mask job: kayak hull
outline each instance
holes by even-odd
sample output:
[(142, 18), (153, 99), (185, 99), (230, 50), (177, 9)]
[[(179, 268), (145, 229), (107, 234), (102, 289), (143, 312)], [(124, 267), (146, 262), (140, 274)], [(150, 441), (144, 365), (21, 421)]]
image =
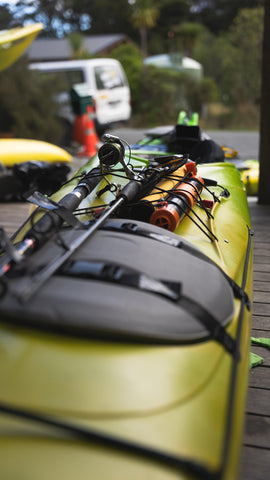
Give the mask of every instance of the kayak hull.
[[(221, 197), (211, 209), (211, 216), (197, 204), (193, 209), (213, 234), (210, 239), (187, 215), (172, 234), (161, 229), (137, 220), (127, 219), (137, 226), (141, 233), (114, 230), (128, 220), (121, 217), (94, 234), (73, 258), (77, 261), (112, 262), (145, 275), (181, 282), (183, 296), (220, 313), (226, 333), (238, 344), (233, 352), (208, 332), (187, 334), (193, 319), (188, 320), (177, 340), (169, 341), (167, 335), (175, 306), (165, 297), (152, 292), (149, 286), (142, 291), (133, 285), (104, 284), (94, 279), (54, 276), (29, 304), (19, 305), (16, 313), (5, 299), (1, 306), (2, 316), (0, 348), (0, 367), (1, 402), (37, 415), (37, 419), (27, 420), (13, 414), (0, 414), (1, 438), (1, 470), (6, 477), (23, 473), (30, 479), (67, 478), (89, 478), (89, 471), (94, 478), (111, 479), (182, 479), (209, 478), (232, 479), (237, 477), (243, 427), (249, 363), (249, 347), (251, 314), (243, 299), (231, 297), (223, 272), (243, 288), (248, 296), (252, 297), (252, 258), (249, 210), (239, 173), (233, 165), (225, 164), (198, 165), (199, 176), (217, 181), (212, 189), (218, 196), (222, 186), (229, 190), (230, 198)], [(97, 204), (110, 203), (115, 196), (108, 190), (98, 200), (96, 194), (107, 182), (103, 180), (83, 202), (81, 207), (85, 209)], [(52, 197), (56, 202), (72, 190), (78, 181), (74, 179)], [(58, 248), (53, 241), (41, 253), (43, 263)], [(88, 436), (61, 427), (61, 422), (88, 430)], [(124, 333), (117, 325), (121, 318), (133, 327)], [(185, 253), (169, 243), (182, 238)], [(98, 163), (95, 157), (82, 170), (89, 170)], [(232, 313), (224, 314), (224, 307), (232, 302)], [(159, 239), (147, 238), (147, 232), (162, 235)], [(206, 189), (201, 196), (206, 202), (211, 196)], [(163, 338), (157, 339), (157, 330), (165, 329)], [(56, 420), (56, 426), (46, 424), (47, 418)], [(149, 318), (154, 327), (145, 333)], [(89, 219), (89, 214), (81, 213), (81, 221)], [(96, 317), (102, 326), (101, 331), (95, 323)], [(184, 326), (184, 314), (178, 314)], [(219, 280), (223, 294), (218, 294)], [(48, 305), (55, 291), (55, 299)], [(167, 315), (162, 309), (167, 304)], [(223, 295), (226, 300), (222, 307)]]
[(65, 150), (57, 146), (47, 142), (38, 140), (26, 139), (0, 139), (0, 161), (5, 167), (10, 168), (17, 164), (30, 161), (59, 162), (71, 163), (73, 157)]
[(4, 70), (14, 63), (24, 52), (44, 27), (40, 22), (35, 24), (24, 27), (11, 29), (7, 31), (0, 31), (0, 70)]

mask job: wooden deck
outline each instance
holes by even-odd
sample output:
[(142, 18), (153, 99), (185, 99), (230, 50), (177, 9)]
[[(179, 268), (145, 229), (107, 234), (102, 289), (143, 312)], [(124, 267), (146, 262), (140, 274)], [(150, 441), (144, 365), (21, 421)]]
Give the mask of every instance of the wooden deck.
[[(241, 480), (265, 480), (270, 478), (270, 365), (270, 351), (265, 348), (252, 345), (251, 351), (259, 355), (265, 359), (263, 364), (251, 370), (250, 374), (246, 413), (246, 423), (244, 441), (242, 465), (242, 473)], [(250, 209), (254, 234), (254, 286), (252, 336), (270, 338), (270, 206), (266, 206), (258, 205), (256, 199), (250, 199)]]
[[(269, 478), (270, 462), (270, 350), (261, 347), (253, 346), (251, 350), (264, 358), (263, 364), (251, 370), (250, 375), (246, 413), (246, 420), (240, 480), (265, 480)], [(257, 337), (270, 337), (270, 206), (264, 206), (258, 205), (256, 198), (250, 198), (249, 202), (254, 232), (254, 295), (252, 336)], [(29, 205), (21, 203), (0, 204), (0, 226), (4, 227), (10, 236), (25, 219), (29, 211)]]

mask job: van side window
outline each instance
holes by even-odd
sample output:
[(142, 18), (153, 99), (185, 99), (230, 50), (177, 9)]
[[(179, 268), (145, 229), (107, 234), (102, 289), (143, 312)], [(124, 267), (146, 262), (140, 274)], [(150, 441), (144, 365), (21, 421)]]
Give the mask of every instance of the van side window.
[(80, 83), (84, 83), (85, 82), (84, 75), (82, 70), (78, 69), (79, 70), (63, 70), (59, 71), (55, 70), (47, 71), (41, 71), (42, 76), (50, 76), (54, 78), (57, 82), (61, 83), (63, 90), (68, 90), (72, 88), (74, 84)]
[(94, 68), (95, 72), (95, 76), (96, 84), (98, 90), (107, 89), (111, 89), (124, 86), (125, 84), (119, 70), (113, 66), (98, 66)]
[(66, 73), (67, 82), (71, 88), (74, 84), (83, 83), (85, 82), (84, 73), (83, 75), (83, 70), (67, 70)]

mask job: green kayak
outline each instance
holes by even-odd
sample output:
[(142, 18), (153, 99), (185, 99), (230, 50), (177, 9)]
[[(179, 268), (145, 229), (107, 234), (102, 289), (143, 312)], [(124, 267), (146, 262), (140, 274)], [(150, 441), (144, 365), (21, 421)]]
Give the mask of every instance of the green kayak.
[(109, 136), (97, 154), (66, 184), (50, 198), (34, 193), (30, 200), (39, 206), (12, 241), (2, 233), (0, 324), (0, 379), (1, 387), (0, 410), (0, 469), (2, 478), (15, 480), (90, 479), (112, 480), (237, 479), (241, 447), (249, 366), (252, 279), (252, 240), (249, 211), (239, 172), (234, 165), (222, 163), (196, 165), (185, 155), (153, 156), (128, 149), (120, 139)]

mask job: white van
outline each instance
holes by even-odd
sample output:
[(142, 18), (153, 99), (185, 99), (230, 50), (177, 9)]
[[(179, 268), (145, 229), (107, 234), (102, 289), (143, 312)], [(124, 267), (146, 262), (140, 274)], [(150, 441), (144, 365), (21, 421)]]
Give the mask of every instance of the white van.
[(70, 91), (73, 86), (77, 84), (85, 84), (88, 95), (92, 97), (94, 101), (96, 117), (95, 121), (97, 132), (101, 134), (110, 126), (116, 123), (129, 121), (131, 114), (131, 105), (130, 90), (126, 76), (121, 65), (117, 60), (108, 58), (99, 58), (97, 59), (76, 60), (34, 63), (31, 64), (29, 68), (37, 70), (45, 74), (53, 74), (59, 76), (62, 83), (65, 85), (63, 93), (57, 97), (60, 104), (60, 109), (59, 113), (60, 117), (72, 124), (74, 120), (70, 97)]

